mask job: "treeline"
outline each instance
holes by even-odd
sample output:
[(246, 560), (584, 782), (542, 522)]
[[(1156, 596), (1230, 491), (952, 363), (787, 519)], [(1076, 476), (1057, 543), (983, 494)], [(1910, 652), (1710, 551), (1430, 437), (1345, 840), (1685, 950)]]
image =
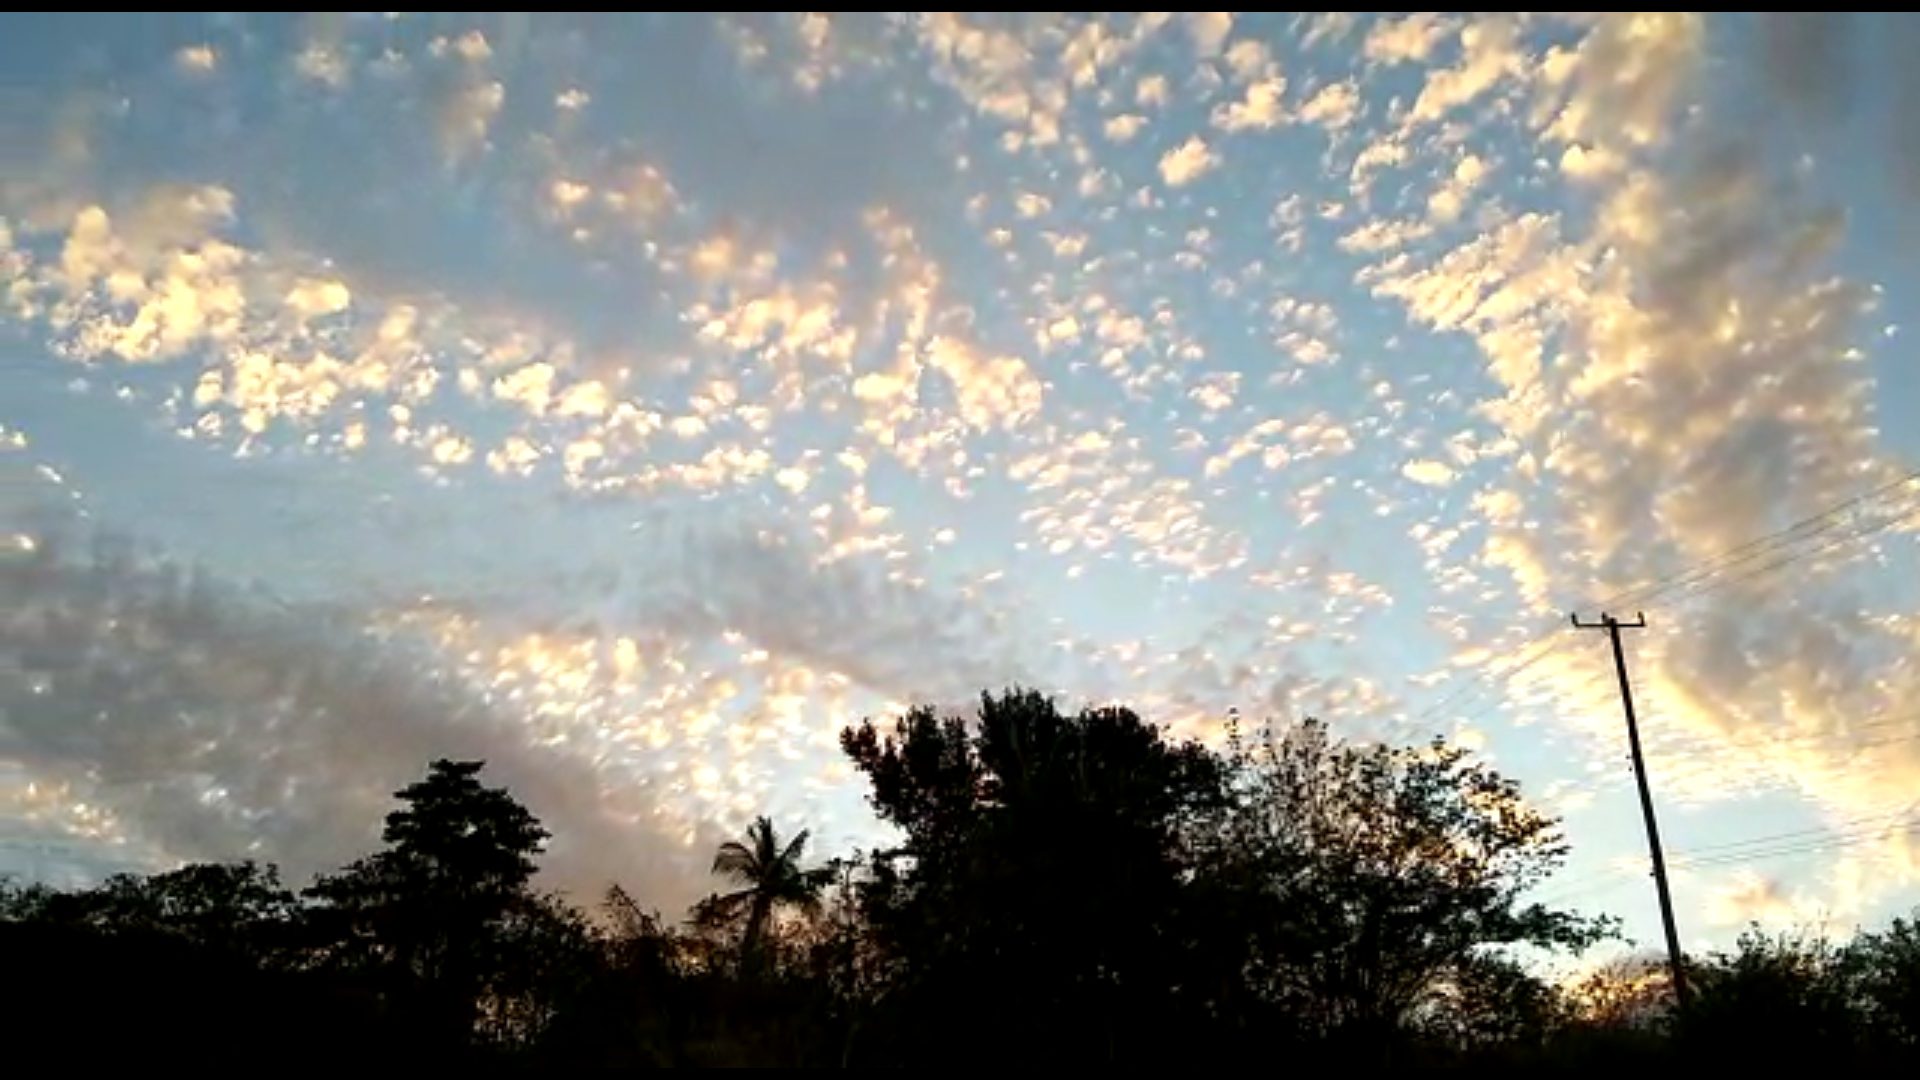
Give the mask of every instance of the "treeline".
[(480, 763), (441, 761), (398, 795), (381, 850), (293, 892), (266, 865), (196, 865), (71, 893), (11, 886), (0, 897), (5, 1010), (19, 1040), (92, 1059), (103, 1053), (271, 1068), (392, 1064), (964, 1067), (1241, 1065), (1400, 1068), (1811, 1061), (1855, 1065), (1901, 1062), (1920, 1052), (1920, 931), (1908, 921), (1837, 947), (1815, 938), (1744, 937), (1732, 953), (1691, 959), (1694, 1001), (1678, 1013), (1657, 964), (1620, 964), (1569, 986), (1544, 980), (1540, 959), (1574, 954), (1616, 933), (1613, 923), (1524, 900), (1565, 858), (1559, 824), (1525, 804), (1514, 784), (1457, 748), (1342, 744), (1317, 722), (1230, 740), (1220, 751), (1173, 740), (1122, 708), (1064, 714), (1038, 693), (986, 696), (971, 721), (917, 709), (887, 725), (849, 728), (840, 739), (896, 845), (813, 866), (804, 830), (786, 838), (765, 818), (716, 853), (713, 869), (726, 886), (671, 923), (616, 887), (589, 909), (533, 885), (546, 831), (508, 792), (482, 784)]

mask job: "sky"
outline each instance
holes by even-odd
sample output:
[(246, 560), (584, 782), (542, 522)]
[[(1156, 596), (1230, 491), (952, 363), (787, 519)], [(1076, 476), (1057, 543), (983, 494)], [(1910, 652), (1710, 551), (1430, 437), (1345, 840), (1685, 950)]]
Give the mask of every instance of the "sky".
[(1317, 715), (1350, 739), (1453, 739), (1483, 754), (1565, 822), (1574, 855), (1540, 897), (1618, 916), (1637, 943), (1660, 941), (1609, 646), (1567, 616), (1646, 613), (1624, 638), (1686, 944), (1725, 945), (1747, 921), (1851, 930), (1920, 904), (1920, 379), (1901, 328), (1915, 321), (1920, 162), (1910, 24), (1896, 16), (811, 15), (0, 17), (0, 790), (0, 870), (63, 883), (194, 859), (271, 858), (294, 880), (373, 848), (391, 794), (437, 756), (481, 757), (555, 832), (548, 879), (579, 892), (616, 882), (668, 911), (704, 892), (711, 846), (759, 813), (814, 832), (822, 855), (884, 840), (835, 741), (841, 726), (923, 702), (964, 710), (982, 689), (1028, 684), (1075, 704), (1123, 702), (1184, 737)]

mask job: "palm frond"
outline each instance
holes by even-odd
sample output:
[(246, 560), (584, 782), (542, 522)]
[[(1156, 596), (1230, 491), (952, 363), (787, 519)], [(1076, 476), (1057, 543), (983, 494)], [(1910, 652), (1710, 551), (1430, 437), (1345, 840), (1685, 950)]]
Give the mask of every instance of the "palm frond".
[(763, 868), (769, 868), (775, 864), (779, 857), (777, 839), (771, 820), (765, 816), (759, 816), (749, 828), (747, 834)]
[(726, 876), (742, 883), (751, 883), (760, 876), (764, 864), (756, 853), (737, 841), (729, 841), (720, 845), (716, 852), (711, 869), (713, 874)]
[(691, 920), (696, 926), (722, 927), (734, 922), (746, 913), (753, 895), (753, 889), (744, 889), (728, 894), (712, 894), (699, 901), (692, 909)]
[(778, 857), (780, 862), (791, 864), (797, 868), (798, 863), (803, 853), (810, 836), (810, 830), (802, 829), (792, 837)]

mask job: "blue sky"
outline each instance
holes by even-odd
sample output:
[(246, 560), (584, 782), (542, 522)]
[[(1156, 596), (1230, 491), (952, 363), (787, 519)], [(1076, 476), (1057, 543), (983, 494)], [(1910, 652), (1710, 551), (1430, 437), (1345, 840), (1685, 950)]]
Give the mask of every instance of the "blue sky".
[[(1566, 817), (1575, 859), (1544, 893), (1619, 914), (1641, 942), (1658, 938), (1605, 641), (1563, 629), (1567, 612), (1623, 595), (1649, 615), (1632, 656), (1687, 940), (1722, 943), (1745, 921), (1873, 923), (1920, 900), (1911, 795), (1920, 774), (1920, 576), (1913, 574), (1920, 378), (1906, 352), (1920, 141), (1902, 125), (1899, 22), (1697, 17), (1191, 15), (6, 18), (0, 165), (0, 675), (0, 799), (11, 865), (49, 876), (250, 853), (307, 873), (370, 844), (387, 794), (435, 754), (482, 754), (555, 828), (554, 877), (580, 888), (618, 878), (669, 907), (698, 892), (707, 846), (757, 812), (812, 825), (832, 848), (876, 839), (833, 738), (845, 722), (1020, 681), (1078, 701), (1123, 701), (1182, 733), (1217, 738), (1230, 708), (1253, 720), (1318, 715), (1354, 738), (1465, 740)], [(1880, 493), (1782, 538), (1779, 529), (1870, 490)]]

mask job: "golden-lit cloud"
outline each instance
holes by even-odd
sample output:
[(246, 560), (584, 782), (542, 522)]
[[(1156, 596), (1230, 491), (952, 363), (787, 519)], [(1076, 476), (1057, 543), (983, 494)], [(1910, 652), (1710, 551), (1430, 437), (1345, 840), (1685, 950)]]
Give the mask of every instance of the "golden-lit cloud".
[(1363, 52), (1367, 59), (1388, 64), (1425, 61), (1450, 31), (1447, 18), (1433, 13), (1413, 13), (1397, 19), (1381, 19), (1370, 28), (1363, 41)]
[(1430, 459), (1417, 459), (1402, 465), (1401, 474), (1416, 483), (1434, 487), (1446, 487), (1454, 481), (1456, 474), (1454, 469), (1443, 462)]
[(218, 65), (219, 55), (216, 49), (205, 43), (181, 47), (175, 54), (175, 63), (182, 71), (191, 75), (202, 75), (212, 72)]
[(1162, 179), (1169, 187), (1179, 187), (1190, 183), (1219, 165), (1219, 158), (1200, 137), (1194, 135), (1177, 147), (1166, 152), (1160, 159), (1158, 167)]

